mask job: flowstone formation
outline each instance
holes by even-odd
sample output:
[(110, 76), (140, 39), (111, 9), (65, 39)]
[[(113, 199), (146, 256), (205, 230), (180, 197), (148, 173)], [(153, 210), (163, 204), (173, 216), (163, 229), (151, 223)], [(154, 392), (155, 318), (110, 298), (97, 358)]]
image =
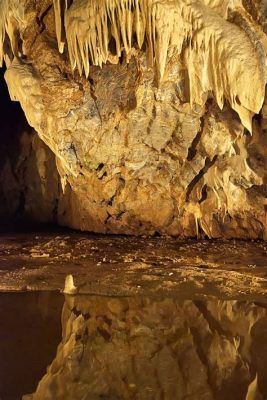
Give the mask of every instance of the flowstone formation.
[(41, 0), (4, 0), (0, 6), (0, 56), (7, 65), (6, 79), (12, 99), (20, 102), (30, 124), (55, 154), (61, 185), (68, 207), (67, 212), (57, 211), (57, 222), (79, 229), (105, 233), (148, 234), (158, 233), (179, 236), (266, 238), (267, 148), (267, 99), (265, 95), (266, 75), (267, 26), (266, 21), (267, 5), (257, 0), (100, 0)]
[(235, 301), (179, 301), (171, 299), (135, 298), (115, 298), (76, 296), (67, 296), (62, 315), (63, 336), (54, 360), (41, 380), (34, 394), (22, 397), (26, 400), (57, 399), (74, 400), (123, 399), (166, 400), (181, 399), (200, 400), (263, 400), (267, 395), (266, 372), (267, 365), (266, 350), (266, 305)]

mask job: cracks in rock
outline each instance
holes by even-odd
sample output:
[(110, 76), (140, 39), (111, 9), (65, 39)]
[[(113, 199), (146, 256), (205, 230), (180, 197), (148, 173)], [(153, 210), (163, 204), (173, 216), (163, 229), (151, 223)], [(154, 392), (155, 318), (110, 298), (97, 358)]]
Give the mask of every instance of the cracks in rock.
[(204, 128), (204, 117), (201, 117), (201, 124), (199, 132), (197, 134), (193, 140), (190, 147), (189, 146), (187, 158), (188, 161), (192, 161), (194, 158), (197, 152), (197, 147), (200, 141)]
[(91, 78), (89, 78), (90, 88), (90, 93), (92, 97), (96, 104), (97, 100), (97, 96), (95, 94), (94, 80)]
[(151, 118), (148, 125), (147, 130), (148, 134), (152, 133), (151, 132), (151, 130), (154, 120), (155, 122), (156, 116), (156, 107), (154, 102), (153, 106)]
[(100, 176), (99, 179), (100, 180), (104, 180), (102, 179), (108, 176), (106, 175), (108, 175), (106, 171), (103, 173), (104, 174)]
[(180, 126), (180, 122), (179, 118), (176, 124), (176, 125), (171, 134), (170, 140), (166, 143), (165, 148), (164, 147), (161, 151), (161, 153), (164, 153), (169, 156), (172, 160), (180, 163), (182, 162), (182, 158), (178, 155), (172, 152), (170, 146), (173, 142), (174, 144), (179, 146), (179, 142), (176, 134), (177, 134), (178, 131)]
[(111, 214), (107, 211), (107, 215), (108, 215), (104, 222), (104, 225), (107, 225), (110, 219), (113, 218), (113, 215)]
[(49, 12), (52, 8), (52, 4), (48, 6), (42, 13), (39, 17), (37, 17), (38, 24), (40, 27), (40, 33), (41, 33), (45, 30), (46, 26), (45, 28), (44, 18), (48, 15)]
[(89, 79), (90, 93), (95, 105), (96, 109), (98, 113), (101, 124), (101, 126), (103, 122), (102, 119), (101, 114), (99, 109), (97, 101), (97, 97), (95, 93), (95, 89), (94, 80), (92, 77), (89, 77)]
[(215, 155), (211, 161), (210, 158), (207, 157), (205, 161), (205, 165), (193, 179), (190, 183), (187, 188), (186, 197), (186, 202), (189, 202), (189, 199), (192, 192), (194, 188), (201, 179), (207, 172), (215, 163), (218, 157), (218, 155)]
[(207, 184), (205, 184), (202, 189), (201, 198), (199, 201), (199, 205), (200, 204), (206, 200), (207, 198), (207, 188), (208, 188)]
[(111, 340), (111, 334), (106, 330), (100, 327), (97, 327), (97, 329), (98, 333), (102, 336), (105, 341), (108, 342)]
[(163, 154), (165, 154), (170, 157), (172, 161), (178, 162), (180, 165), (181, 161), (181, 158), (180, 158), (176, 155), (172, 153), (167, 149), (165, 148), (166, 149), (162, 149), (161, 152)]
[(104, 167), (105, 167), (105, 164), (104, 163), (100, 163), (96, 169), (98, 179), (101, 180), (103, 180), (106, 176), (107, 178), (108, 174)]
[(116, 216), (116, 220), (119, 221), (117, 220), (121, 219), (121, 217), (127, 212), (124, 211), (119, 212)]
[(113, 202), (115, 195), (113, 196), (109, 199), (107, 204), (109, 205), (107, 206), (112, 206), (113, 204)]
[(96, 169), (97, 172), (99, 172), (103, 169), (104, 165), (104, 163), (100, 163)]
[(117, 214), (114, 215), (110, 214), (107, 210), (107, 215), (108, 215), (104, 222), (104, 225), (107, 225), (112, 218), (114, 221), (118, 221), (122, 216), (124, 213), (125, 215), (125, 211), (122, 211)]
[(202, 301), (197, 301), (197, 299), (194, 303), (200, 313), (208, 324), (212, 332), (217, 331), (220, 335), (225, 336), (231, 336), (230, 332), (225, 331), (221, 326), (219, 322), (212, 316), (210, 312)]
[[(121, 177), (119, 179), (119, 184), (114, 195), (107, 201), (105, 201), (106, 204), (111, 207), (113, 206), (114, 199), (120, 195), (125, 186), (125, 179)], [(112, 214), (108, 211), (107, 210), (107, 215), (108, 215), (104, 223), (106, 226), (110, 219), (119, 220), (119, 218), (126, 212), (124, 211), (120, 211), (116, 214)]]
[(107, 225), (112, 218), (114, 221), (118, 221), (122, 216), (124, 213), (125, 215), (125, 211), (121, 211), (117, 214), (111, 214), (108, 210), (107, 213), (107, 217), (104, 222), (104, 225)]
[(190, 161), (192, 161), (194, 158), (197, 152), (197, 146), (201, 138), (201, 133), (203, 132), (199, 131), (193, 140), (191, 145), (188, 150), (187, 160)]

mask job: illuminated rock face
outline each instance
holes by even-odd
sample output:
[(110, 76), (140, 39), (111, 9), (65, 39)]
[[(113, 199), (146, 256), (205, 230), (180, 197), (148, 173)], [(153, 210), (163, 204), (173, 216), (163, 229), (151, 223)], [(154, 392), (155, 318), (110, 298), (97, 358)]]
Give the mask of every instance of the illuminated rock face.
[(68, 400), (127, 399), (156, 399), (225, 400), (263, 399), (267, 396), (266, 373), (267, 364), (266, 351), (266, 308), (252, 303), (233, 301), (179, 301), (171, 299), (131, 298), (118, 299), (99, 297), (71, 296), (66, 298), (62, 316), (63, 336), (55, 358), (33, 395), (25, 396), (23, 400), (60, 399)]
[(55, 154), (62, 187), (68, 206), (67, 213), (58, 211), (57, 219), (59, 223), (83, 230), (133, 234), (152, 234), (156, 232), (177, 236), (239, 237), (266, 238), (267, 146), (266, 138), (267, 100), (264, 104), (266, 76), (266, 9), (260, 2), (223, 1), (149, 0), (54, 1), (46, 0), (38, 2), (10, 0), (1, 2), (0, 38), (3, 44), (0, 48), (8, 67), (6, 78), (12, 98), (20, 101), (29, 122)]

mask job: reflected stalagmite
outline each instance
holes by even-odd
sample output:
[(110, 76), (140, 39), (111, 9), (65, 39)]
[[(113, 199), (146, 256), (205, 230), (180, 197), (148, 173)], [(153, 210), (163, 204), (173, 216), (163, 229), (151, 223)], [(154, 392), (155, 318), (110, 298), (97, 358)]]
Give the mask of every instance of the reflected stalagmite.
[(171, 299), (135, 298), (107, 298), (103, 297), (67, 296), (62, 315), (63, 337), (55, 358), (33, 395), (25, 396), (24, 400), (62, 399), (67, 400), (81, 399), (85, 400), (110, 399), (149, 399), (226, 400), (253, 400), (266, 398), (267, 392), (266, 378), (267, 362), (267, 320), (266, 305), (256, 305), (252, 303), (233, 301), (180, 301)]
[[(0, 0), (0, 85), (19, 106), (13, 108), (2, 93), (0, 107), (2, 112), (0, 144), (0, 230), (9, 224), (16, 231), (2, 237), (0, 245), (0, 291), (62, 291), (65, 280), (65, 302), (62, 314), (62, 340), (52, 363), (32, 394), (25, 394), (23, 400), (267, 400), (267, 358), (266, 253), (267, 223), (267, 0)], [(50, 228), (40, 234), (29, 232), (29, 221), (49, 223), (88, 232), (84, 233), (61, 229), (55, 233)], [(36, 382), (10, 389), (9, 376), (4, 374), (0, 397), (32, 391)], [(10, 329), (8, 317), (0, 345), (10, 367), (9, 350), (4, 349)], [(2, 315), (10, 315), (5, 308), (9, 298), (2, 295)], [(18, 221), (26, 223), (27, 233), (18, 234)], [(30, 324), (24, 325), (31, 341), (35, 334)], [(41, 362), (37, 380), (43, 375)], [(223, 240), (197, 240), (206, 238)]]
[(193, 236), (255, 238), (266, 238), (266, 150), (267, 106), (265, 96), (266, 72), (266, 5), (262, 1), (220, 0), (46, 0), (34, 2), (30, 0), (2, 0), (0, 4), (0, 59), (4, 59), (7, 66), (6, 79), (12, 99), (20, 102), (30, 124), (55, 155), (61, 188), (56, 198), (53, 218), (61, 224), (80, 229), (103, 233), (150, 234), (158, 233), (176, 236)]

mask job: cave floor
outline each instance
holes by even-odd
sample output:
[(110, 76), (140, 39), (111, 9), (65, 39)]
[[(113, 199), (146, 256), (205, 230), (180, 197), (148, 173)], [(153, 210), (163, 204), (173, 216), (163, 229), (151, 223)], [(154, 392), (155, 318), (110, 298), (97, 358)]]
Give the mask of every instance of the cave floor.
[[(259, 241), (211, 241), (179, 240), (157, 237), (153, 238), (92, 235), (74, 232), (73, 231), (2, 234), (0, 238), (0, 318), (2, 322), (0, 332), (0, 400), (85, 399), (162, 399), (166, 400), (189, 398), (186, 392), (191, 392), (190, 399), (243, 400), (255, 389), (260, 400), (267, 396), (266, 374), (267, 358), (267, 243)], [(66, 277), (72, 274), (78, 290), (76, 296), (62, 295)], [(36, 391), (35, 395), (24, 395)], [(184, 393), (179, 395), (182, 386)]]
[(72, 274), (79, 293), (112, 296), (158, 295), (178, 296), (182, 299), (190, 298), (203, 299), (215, 298), (266, 301), (267, 289), (267, 243), (259, 241), (207, 241), (185, 240), (157, 237), (153, 238), (92, 235), (74, 232), (54, 233), (31, 233), (1, 234), (0, 239), (0, 291), (63, 291), (66, 276)]

